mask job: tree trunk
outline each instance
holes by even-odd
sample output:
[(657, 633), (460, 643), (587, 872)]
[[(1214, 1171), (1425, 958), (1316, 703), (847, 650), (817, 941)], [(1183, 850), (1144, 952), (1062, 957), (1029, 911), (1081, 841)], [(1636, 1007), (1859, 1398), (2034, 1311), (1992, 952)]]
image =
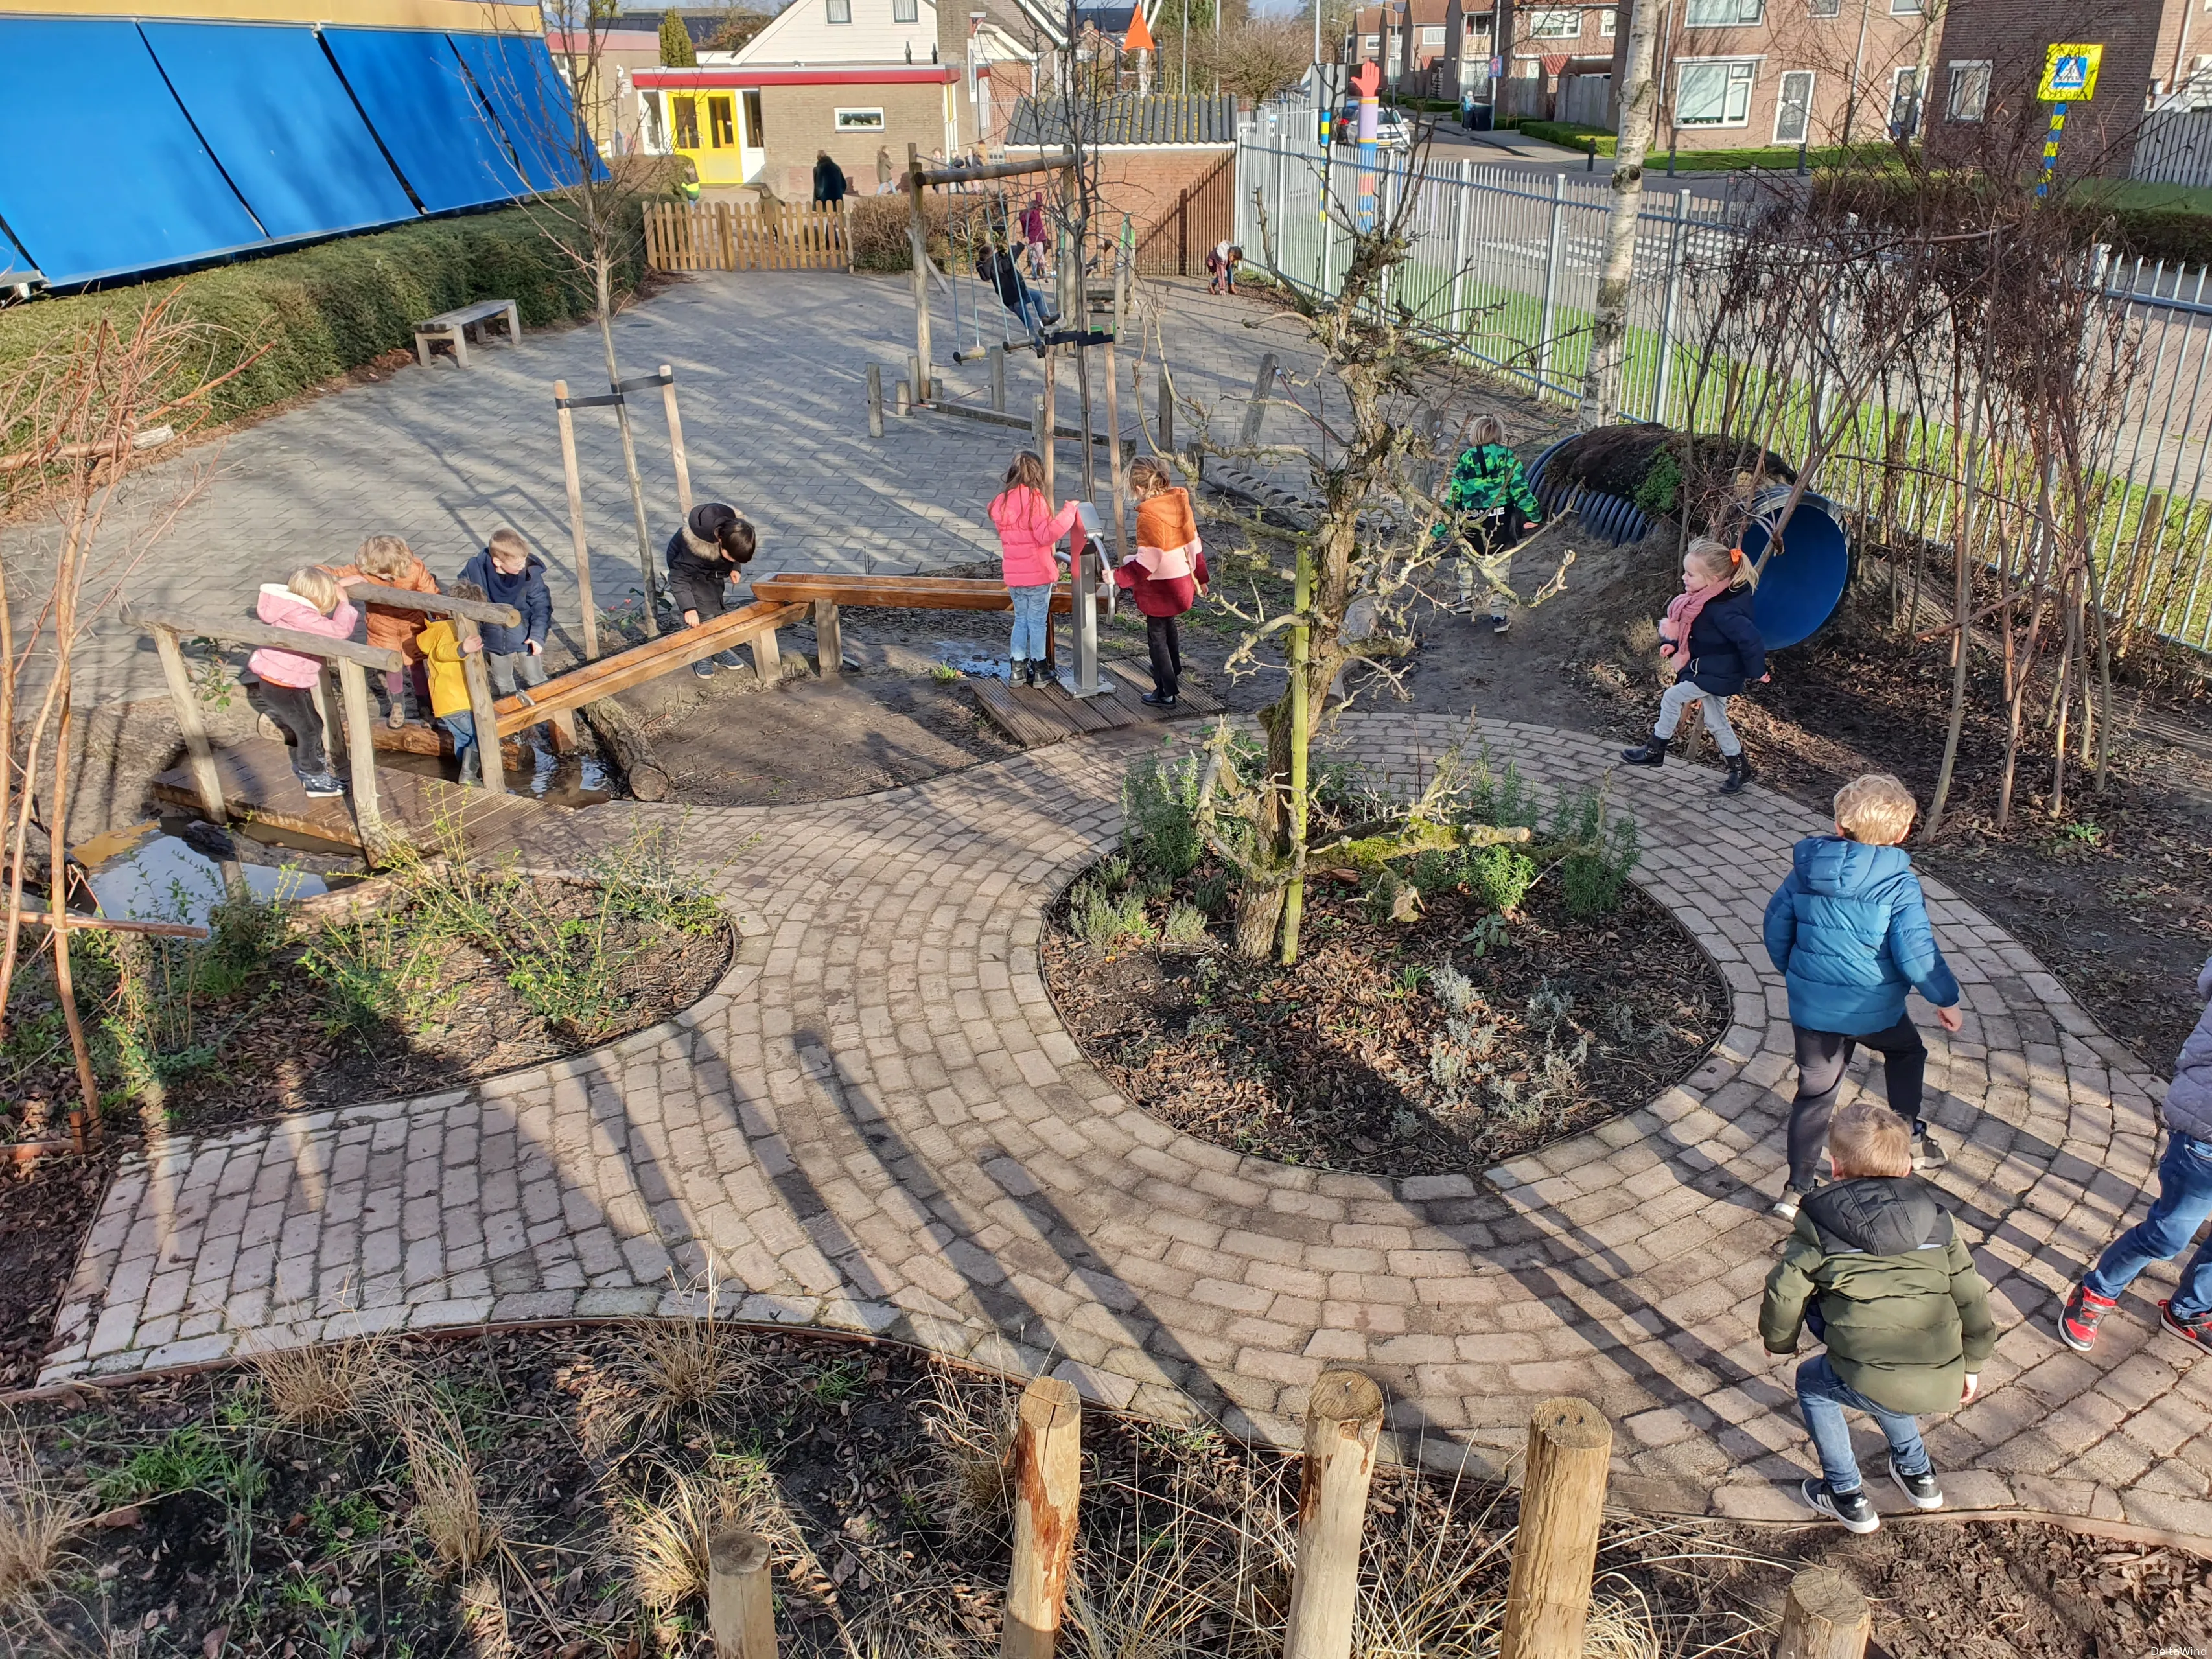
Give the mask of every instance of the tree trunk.
[[(1303, 621), (1287, 631), (1290, 764), (1289, 839), (1293, 858), (1299, 860), (1286, 890), (1281, 923), (1280, 963), (1286, 967), (1296, 963), (1304, 898), (1304, 880), (1301, 854), (1306, 841), (1310, 800), (1310, 693), (1308, 683), (1309, 628)], [(1313, 573), (1310, 543), (1301, 540), (1297, 546), (1293, 608), (1303, 618), (1312, 600)]]
[[(648, 520), (634, 440), (626, 403), (617, 403), (616, 410), (629, 492), (633, 507), (645, 622), (648, 635), (657, 637), (659, 632), (653, 595), (654, 585)], [(612, 334), (611, 259), (604, 251), (597, 251), (593, 261), (596, 309), (611, 392), (621, 381)]]
[(1636, 234), (1641, 209), (1644, 166), (1656, 126), (1658, 89), (1653, 76), (1654, 43), (1660, 6), (1650, 0), (1632, 7), (1626, 55), (1626, 70), (1620, 101), (1612, 201), (1596, 301), (1580, 418), (1584, 429), (1603, 426), (1614, 418), (1626, 366), (1628, 307), (1633, 272)]

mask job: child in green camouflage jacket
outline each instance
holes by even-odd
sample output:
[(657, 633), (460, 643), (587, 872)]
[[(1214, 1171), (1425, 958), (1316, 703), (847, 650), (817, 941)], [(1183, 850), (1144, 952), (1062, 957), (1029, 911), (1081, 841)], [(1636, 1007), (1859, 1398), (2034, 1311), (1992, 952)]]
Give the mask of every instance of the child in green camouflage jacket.
[(1542, 509), (1517, 455), (1504, 441), (1504, 425), (1498, 416), (1485, 415), (1472, 422), (1468, 447), (1458, 459), (1442, 496), (1445, 519), (1433, 529), (1435, 537), (1455, 538), (1465, 550), (1456, 561), (1460, 604), (1469, 605), (1477, 566), (1489, 587), (1489, 620), (1493, 634), (1506, 631), (1512, 598), (1510, 580), (1512, 550), (1541, 520)]

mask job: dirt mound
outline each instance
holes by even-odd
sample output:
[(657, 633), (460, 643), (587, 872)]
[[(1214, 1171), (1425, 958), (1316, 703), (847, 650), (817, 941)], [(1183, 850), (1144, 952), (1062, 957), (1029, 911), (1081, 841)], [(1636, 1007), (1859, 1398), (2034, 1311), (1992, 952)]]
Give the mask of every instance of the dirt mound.
[(1776, 482), (1794, 483), (1796, 471), (1782, 458), (1752, 443), (1724, 434), (1699, 434), (1683, 438), (1658, 425), (1638, 424), (1603, 428), (1567, 439), (1546, 463), (1545, 481), (1551, 492), (1571, 483), (1634, 501), (1651, 513), (1668, 512), (1684, 499), (1694, 503), (1716, 502)]

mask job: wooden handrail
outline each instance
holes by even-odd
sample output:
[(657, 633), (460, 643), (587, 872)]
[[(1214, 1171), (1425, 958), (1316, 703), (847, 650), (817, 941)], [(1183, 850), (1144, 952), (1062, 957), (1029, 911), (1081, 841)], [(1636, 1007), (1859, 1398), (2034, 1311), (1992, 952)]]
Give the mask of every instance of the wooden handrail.
[(486, 601), (466, 600), (441, 593), (399, 589), (373, 582), (366, 578), (349, 578), (341, 582), (349, 597), (395, 609), (413, 611), (436, 617), (458, 617), (477, 623), (511, 627), (520, 625), (521, 615), (514, 606)]
[(131, 620), (145, 629), (167, 629), (178, 636), (210, 638), (222, 643), (281, 649), (333, 662), (351, 662), (366, 668), (388, 672), (404, 667), (405, 659), (400, 652), (282, 628), (254, 621), (191, 616), (167, 611), (139, 611), (131, 614)]
[(575, 710), (738, 644), (772, 636), (777, 628), (803, 620), (809, 608), (802, 604), (778, 604), (757, 601), (697, 626), (677, 629), (652, 640), (590, 662), (516, 695), (500, 698), (495, 705), (499, 732), (502, 738), (561, 714)]

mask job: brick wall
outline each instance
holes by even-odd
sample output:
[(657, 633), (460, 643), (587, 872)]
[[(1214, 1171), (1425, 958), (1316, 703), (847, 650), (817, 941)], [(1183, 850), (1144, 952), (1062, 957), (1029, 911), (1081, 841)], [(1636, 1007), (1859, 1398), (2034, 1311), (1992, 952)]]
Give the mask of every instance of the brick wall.
[[(784, 200), (811, 200), (816, 155), (824, 149), (846, 170), (849, 187), (864, 195), (876, 191), (878, 149), (888, 146), (896, 168), (903, 171), (908, 142), (918, 144), (925, 156), (944, 146), (944, 87), (932, 84), (895, 84), (768, 87), (762, 93), (766, 158), (761, 176)], [(882, 133), (836, 132), (834, 112), (840, 107), (882, 107), (886, 126)]]
[[(1191, 273), (1201, 270), (1204, 252), (1231, 233), (1233, 159), (1225, 170), (1221, 164), (1234, 155), (1231, 146), (1151, 146), (1103, 149), (1099, 164), (1099, 233), (1108, 236), (1117, 234), (1123, 214), (1132, 221), (1140, 250), (1140, 269), (1152, 274), (1172, 274), (1181, 265)], [(1009, 160), (1039, 154), (1033, 149), (1010, 149)], [(1177, 249), (1187, 250), (1187, 258), (1178, 263)]]
[[(2094, 99), (2071, 106), (2060, 153), (2063, 171), (2124, 176), (2152, 82), (2170, 84), (2187, 0), (2070, 0), (2062, 11), (2027, 0), (1957, 0), (1943, 27), (1934, 76), (1931, 143), (1956, 156), (1980, 149), (2038, 156), (2048, 112), (2035, 96), (2050, 42), (2103, 43), (2105, 49)], [(1991, 64), (1990, 111), (1981, 131), (1946, 121), (1951, 64), (1977, 60)], [(2191, 19), (2193, 53), (2212, 48), (2212, 13)]]

